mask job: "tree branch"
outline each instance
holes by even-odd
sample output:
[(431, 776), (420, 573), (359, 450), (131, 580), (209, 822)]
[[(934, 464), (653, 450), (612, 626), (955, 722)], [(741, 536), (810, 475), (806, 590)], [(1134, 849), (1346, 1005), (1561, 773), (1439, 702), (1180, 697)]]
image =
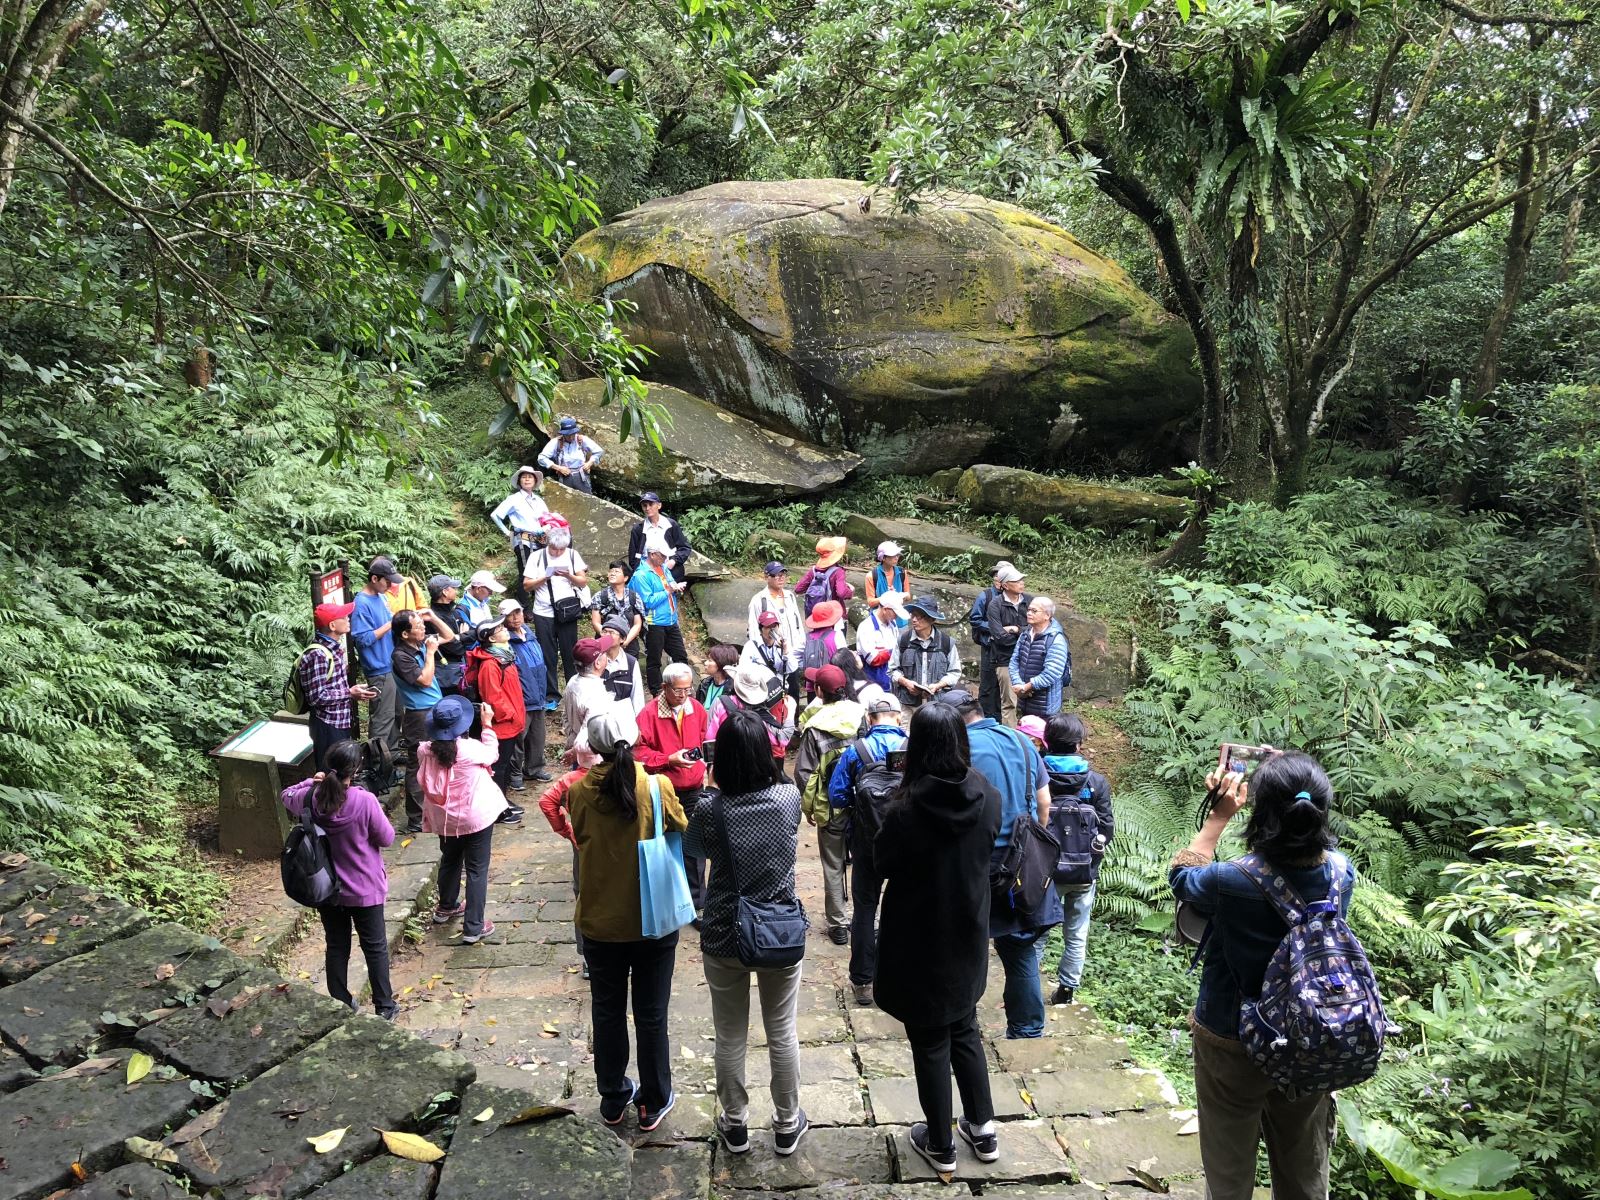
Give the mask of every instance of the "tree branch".
[(1493, 14), (1482, 12), (1459, 0), (1437, 0), (1441, 7), (1464, 17), (1473, 23), (1489, 27), (1503, 27), (1517, 25), (1539, 25), (1554, 28), (1579, 28), (1591, 23), (1591, 19), (1586, 15), (1563, 17), (1552, 14), (1529, 13), (1525, 14)]

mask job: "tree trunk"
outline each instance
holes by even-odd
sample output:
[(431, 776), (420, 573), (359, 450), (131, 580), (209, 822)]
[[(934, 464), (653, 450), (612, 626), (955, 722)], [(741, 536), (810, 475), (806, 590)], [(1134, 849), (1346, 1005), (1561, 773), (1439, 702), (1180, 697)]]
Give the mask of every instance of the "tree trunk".
[(107, 8), (109, 0), (44, 0), (37, 4), (6, 5), (0, 11), (0, 105), (0, 216), (4, 213), (16, 175), (17, 164), (42, 93), (68, 51)]
[(1241, 230), (1229, 248), (1227, 266), (1228, 280), (1229, 330), (1225, 343), (1227, 384), (1211, 402), (1208, 413), (1208, 443), (1204, 448), (1226, 481), (1229, 494), (1246, 497), (1263, 495), (1271, 484), (1272, 464), (1266, 450), (1268, 428), (1261, 347), (1251, 329), (1260, 323), (1259, 309), (1260, 279), (1257, 265), (1259, 218), (1253, 206), (1247, 208)]
[[(1532, 246), (1543, 214), (1544, 194), (1542, 190), (1530, 190), (1515, 200), (1506, 240), (1506, 256), (1501, 297), (1489, 319), (1474, 374), (1473, 400), (1480, 401), (1493, 391), (1499, 380), (1501, 350), (1505, 333), (1516, 311), (1527, 275)], [(1541, 93), (1537, 87), (1530, 87), (1525, 98), (1525, 110), (1515, 189), (1527, 189), (1533, 180), (1542, 155), (1538, 147), (1540, 135), (1545, 125)], [(1548, 37), (1548, 32), (1535, 27), (1529, 33), (1530, 49), (1536, 52)]]

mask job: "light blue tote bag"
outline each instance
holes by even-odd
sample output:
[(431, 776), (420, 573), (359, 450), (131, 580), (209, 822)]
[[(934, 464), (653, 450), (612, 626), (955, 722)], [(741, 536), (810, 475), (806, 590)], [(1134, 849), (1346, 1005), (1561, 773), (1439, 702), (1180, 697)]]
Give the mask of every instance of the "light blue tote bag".
[(653, 837), (638, 843), (642, 935), (647, 938), (660, 938), (676, 931), (693, 920), (694, 912), (682, 855), (682, 837), (680, 833), (664, 831), (662, 803), (658, 778), (651, 776), (649, 782), (653, 805)]

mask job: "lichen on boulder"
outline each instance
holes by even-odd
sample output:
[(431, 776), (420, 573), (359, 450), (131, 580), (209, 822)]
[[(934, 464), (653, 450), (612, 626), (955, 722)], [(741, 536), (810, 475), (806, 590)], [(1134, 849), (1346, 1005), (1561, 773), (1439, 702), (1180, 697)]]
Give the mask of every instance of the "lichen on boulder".
[(955, 487), (955, 495), (978, 513), (1009, 514), (1034, 526), (1054, 515), (1071, 526), (1116, 531), (1145, 521), (1164, 531), (1178, 528), (1188, 520), (1194, 506), (1187, 499), (1124, 488), (1104, 486), (1002, 466), (983, 464), (966, 469)]
[(1191, 335), (1114, 264), (1059, 227), (1014, 206), (956, 192), (928, 198), (912, 213), (896, 207), (891, 196), (850, 180), (813, 179), (778, 182), (733, 181), (646, 203), (578, 239), (565, 262), (578, 290), (629, 303), (615, 318), (626, 336), (653, 351), (645, 373), (792, 435), (857, 450), (873, 472), (919, 473), (968, 463), (988, 452), (1039, 462), (1067, 448), (1137, 460), (1165, 458), (1171, 429), (1194, 411), (1199, 395)]

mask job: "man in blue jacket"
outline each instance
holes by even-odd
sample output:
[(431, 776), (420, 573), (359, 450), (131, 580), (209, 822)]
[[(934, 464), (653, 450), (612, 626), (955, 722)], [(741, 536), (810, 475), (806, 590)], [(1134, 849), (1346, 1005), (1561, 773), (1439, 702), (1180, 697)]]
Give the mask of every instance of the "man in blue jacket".
[[(965, 691), (947, 692), (945, 699), (958, 707), (966, 721), (972, 768), (985, 777), (1001, 796), (1001, 824), (991, 861), (999, 860), (1010, 840), (1013, 828), (1019, 817), (1030, 816), (1047, 826), (1050, 813), (1049, 779), (1043, 761), (1031, 742), (1023, 735), (980, 713), (979, 707)], [(1063, 918), (1062, 902), (1052, 881), (1037, 909), (1016, 909), (994, 902), (990, 914), (990, 935), (1006, 975), (1003, 1002), (1007, 1020), (1007, 1038), (1037, 1038), (1043, 1035), (1045, 1017), (1037, 945)]]
[[(835, 763), (828, 789), (830, 808), (853, 810), (851, 895), (853, 903), (849, 973), (856, 1003), (866, 1008), (874, 1003), (872, 985), (876, 968), (876, 916), (884, 881), (876, 872), (871, 842), (875, 827), (857, 791), (857, 783), (865, 767), (855, 741), (846, 746)], [(900, 725), (902, 705), (892, 694), (882, 693), (865, 704), (870, 727), (860, 742), (871, 756), (872, 764), (885, 763), (888, 753), (905, 749), (907, 735)]]
[(633, 573), (628, 586), (640, 597), (645, 613), (645, 656), (646, 684), (650, 694), (659, 694), (661, 686), (661, 655), (665, 650), (669, 663), (687, 663), (688, 655), (679, 620), (679, 594), (687, 585), (676, 580), (665, 565), (673, 551), (660, 531), (647, 532), (644, 549), (645, 559)]
[[(398, 690), (393, 674), (393, 653), (392, 616), (383, 595), (404, 580), (389, 557), (380, 556), (371, 560), (365, 585), (355, 598), (355, 607), (351, 616), (351, 636), (364, 677), (376, 694), (369, 701), (369, 730), (371, 738), (384, 740), (392, 747), (397, 747)], [(385, 791), (391, 780), (375, 781)]]
[(1063, 629), (1055, 619), (1055, 602), (1048, 596), (1035, 596), (1027, 607), (1027, 628), (1019, 636), (1011, 656), (1010, 675), (1018, 716), (1034, 715), (1047, 718), (1060, 711), (1065, 687), (1071, 683), (1071, 660), (1070, 647)]
[(519, 601), (507, 597), (499, 603), (498, 612), (504, 619), (522, 686), (527, 722), (524, 732), (514, 745), (506, 746), (501, 752), (513, 755), (510, 776), (511, 790), (521, 790), (527, 781), (549, 782), (553, 778), (544, 765), (546, 752), (546, 710), (543, 699), (546, 694), (546, 666), (540, 643), (527, 623), (525, 610)]

